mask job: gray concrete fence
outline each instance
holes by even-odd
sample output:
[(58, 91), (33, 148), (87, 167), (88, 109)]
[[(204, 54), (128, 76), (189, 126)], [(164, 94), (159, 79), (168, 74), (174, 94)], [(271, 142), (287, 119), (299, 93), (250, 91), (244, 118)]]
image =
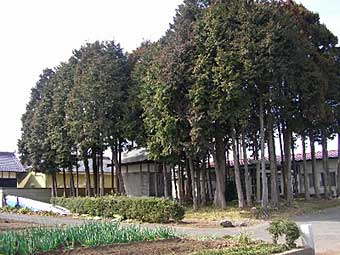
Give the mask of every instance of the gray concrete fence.
[(26, 189), (10, 188), (0, 187), (0, 207), (3, 207), (3, 203), (5, 195), (10, 195), (22, 197), (30, 199), (37, 200), (43, 202), (50, 202), (51, 194), (51, 190), (49, 189), (41, 188), (43, 189), (35, 188), (24, 188)]

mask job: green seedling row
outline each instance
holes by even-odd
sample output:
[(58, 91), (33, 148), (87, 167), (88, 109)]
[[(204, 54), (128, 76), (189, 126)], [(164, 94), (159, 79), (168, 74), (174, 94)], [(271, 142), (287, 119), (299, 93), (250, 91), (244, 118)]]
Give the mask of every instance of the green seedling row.
[(17, 254), (21, 255), (32, 254), (39, 252), (45, 252), (60, 249), (72, 249), (76, 247), (92, 247), (117, 243), (125, 243), (166, 239), (174, 238), (178, 236), (171, 228), (162, 228), (148, 229), (133, 225), (129, 226), (122, 226), (116, 223), (100, 222), (94, 222), (81, 225), (63, 227), (45, 228), (41, 227), (29, 229), (22, 231), (12, 231), (0, 233), (0, 254)]

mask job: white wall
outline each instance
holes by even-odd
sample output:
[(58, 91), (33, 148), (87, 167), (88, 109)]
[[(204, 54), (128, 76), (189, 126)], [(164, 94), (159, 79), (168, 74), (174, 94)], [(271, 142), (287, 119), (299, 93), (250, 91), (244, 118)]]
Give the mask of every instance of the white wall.
[[(319, 188), (321, 194), (324, 193), (324, 189), (325, 189), (321, 184), (321, 173), (324, 173), (323, 164), (322, 160), (316, 160), (316, 170), (318, 174), (317, 175), (317, 184)], [(335, 172), (335, 178), (337, 178), (337, 159), (330, 159), (328, 160), (329, 164), (329, 171), (330, 173)], [(306, 167), (307, 174), (312, 174), (312, 161), (310, 160), (308, 161), (307, 162), (307, 169)], [(298, 177), (298, 181), (299, 189), (300, 191), (304, 192), (304, 183), (299, 184), (300, 180)], [(303, 163), (302, 161), (297, 163), (299, 166), (301, 172), (303, 172)], [(314, 188), (309, 186), (308, 184), (310, 194), (315, 194)], [(331, 188), (333, 192), (333, 194), (335, 194), (336, 188), (336, 186), (332, 186)], [(324, 174), (324, 178), (326, 178), (326, 175)]]

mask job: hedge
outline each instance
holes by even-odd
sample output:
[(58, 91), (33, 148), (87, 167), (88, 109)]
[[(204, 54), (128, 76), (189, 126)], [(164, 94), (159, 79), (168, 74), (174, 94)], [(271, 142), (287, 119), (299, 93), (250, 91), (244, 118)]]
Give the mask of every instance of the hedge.
[(73, 213), (86, 214), (93, 216), (97, 216), (109, 218), (119, 216), (123, 217), (123, 219), (132, 219), (139, 220), (143, 222), (158, 223), (165, 223), (171, 220), (178, 221), (182, 220), (184, 216), (184, 208), (176, 202), (162, 198), (132, 198), (121, 196), (105, 196), (101, 197), (74, 197), (68, 198), (60, 197), (52, 198), (51, 203), (62, 206), (68, 209)]

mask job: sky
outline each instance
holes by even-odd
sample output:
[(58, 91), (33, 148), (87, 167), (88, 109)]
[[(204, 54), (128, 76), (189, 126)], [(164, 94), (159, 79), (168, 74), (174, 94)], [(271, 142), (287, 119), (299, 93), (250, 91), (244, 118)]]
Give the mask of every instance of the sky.
[[(73, 49), (77, 49), (86, 42), (92, 42), (96, 40), (114, 40), (120, 43), (123, 48), (129, 52), (138, 47), (143, 40), (156, 40), (162, 36), (172, 21), (177, 6), (183, 2), (181, 0), (51, 0), (9, 0), (0, 2), (0, 120), (0, 151), (17, 151), (17, 141), (20, 137), (21, 117), (29, 100), (31, 89), (35, 84), (44, 68), (52, 68), (71, 57)], [(320, 14), (321, 22), (326, 24), (331, 31), (340, 38), (340, 0), (300, 0), (307, 8)], [(330, 149), (335, 148), (335, 144), (330, 143)]]

